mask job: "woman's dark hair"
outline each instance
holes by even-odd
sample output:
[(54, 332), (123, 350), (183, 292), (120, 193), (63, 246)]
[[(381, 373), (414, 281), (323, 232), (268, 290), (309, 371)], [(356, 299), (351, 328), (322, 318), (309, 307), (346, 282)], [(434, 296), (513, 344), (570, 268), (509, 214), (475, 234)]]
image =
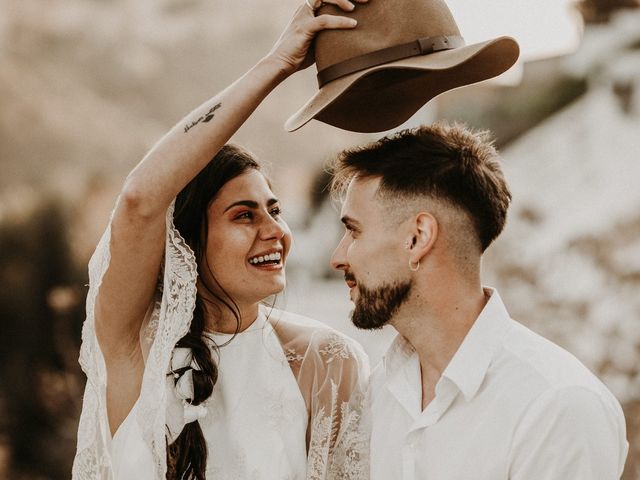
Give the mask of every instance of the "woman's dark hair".
[[(198, 274), (202, 281), (202, 273), (206, 268), (223, 295), (216, 293), (202, 282), (208, 292), (218, 303), (207, 301), (198, 294), (189, 332), (177, 342), (176, 347), (186, 347), (191, 349), (195, 360), (201, 369), (193, 371), (194, 396), (191, 405), (199, 405), (211, 395), (218, 376), (218, 370), (212, 356), (210, 346), (203, 338), (205, 323), (205, 301), (208, 307), (228, 309), (236, 318), (238, 331), (240, 327), (240, 313), (237, 305), (218, 283), (207, 262), (205, 254), (206, 250), (208, 226), (208, 207), (226, 183), (251, 169), (260, 170), (259, 165), (248, 152), (234, 145), (225, 145), (208, 164), (178, 195), (176, 199), (174, 215), (174, 225), (194, 252), (198, 266)], [(204, 480), (207, 461), (207, 449), (204, 436), (200, 424), (196, 421), (187, 424), (178, 437), (167, 449), (167, 479)], [(216, 348), (211, 339), (207, 341)]]

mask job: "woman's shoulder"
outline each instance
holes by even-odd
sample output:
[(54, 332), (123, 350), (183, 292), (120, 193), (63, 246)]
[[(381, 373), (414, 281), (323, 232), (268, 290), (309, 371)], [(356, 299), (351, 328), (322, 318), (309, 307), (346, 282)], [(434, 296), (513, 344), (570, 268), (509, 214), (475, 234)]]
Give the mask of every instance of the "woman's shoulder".
[(347, 335), (317, 320), (298, 314), (277, 309), (273, 309), (268, 314), (268, 318), (281, 340), (288, 356), (295, 353), (300, 359), (312, 357), (327, 363), (354, 359), (368, 364), (368, 357), (359, 343)]

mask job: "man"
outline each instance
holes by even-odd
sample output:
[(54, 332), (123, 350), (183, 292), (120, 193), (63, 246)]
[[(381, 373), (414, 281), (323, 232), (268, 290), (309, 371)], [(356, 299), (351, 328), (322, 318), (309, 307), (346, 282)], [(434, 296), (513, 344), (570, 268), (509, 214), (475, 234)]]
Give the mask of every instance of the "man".
[(374, 330), (388, 323), (400, 332), (371, 379), (372, 436), (371, 441), (371, 479), (502, 480), (613, 480), (621, 477), (628, 447), (623, 414), (619, 404), (607, 388), (572, 355), (511, 319), (496, 290), (482, 287), (480, 275), (482, 253), (502, 231), (511, 197), (498, 162), (498, 154), (483, 134), (475, 134), (458, 125), (438, 124), (396, 134), (364, 147), (342, 153), (335, 165), (334, 189), (345, 194), (341, 217), (347, 231), (332, 256), (332, 267), (343, 271), (355, 308), (351, 317), (356, 327)]

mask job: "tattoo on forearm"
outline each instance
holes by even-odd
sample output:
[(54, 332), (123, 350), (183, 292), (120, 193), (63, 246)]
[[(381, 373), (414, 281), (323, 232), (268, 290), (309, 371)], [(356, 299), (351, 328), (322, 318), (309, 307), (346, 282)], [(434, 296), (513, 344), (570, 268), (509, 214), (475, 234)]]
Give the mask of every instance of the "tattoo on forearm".
[(217, 104), (210, 108), (206, 113), (190, 123), (184, 127), (184, 133), (186, 133), (192, 128), (196, 125), (202, 122), (206, 123), (212, 120), (215, 116), (214, 112), (221, 107), (221, 103), (217, 103)]

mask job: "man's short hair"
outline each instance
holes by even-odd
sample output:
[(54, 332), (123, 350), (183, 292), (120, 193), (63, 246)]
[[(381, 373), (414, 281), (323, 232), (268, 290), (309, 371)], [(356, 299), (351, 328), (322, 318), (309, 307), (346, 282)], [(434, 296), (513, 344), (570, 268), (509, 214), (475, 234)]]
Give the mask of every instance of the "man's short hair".
[(380, 178), (379, 195), (390, 198), (409, 199), (422, 196), (446, 202), (465, 211), (471, 218), (482, 253), (503, 230), (511, 195), (500, 167), (499, 156), (487, 132), (474, 132), (459, 124), (437, 123), (399, 132), (367, 145), (346, 150), (339, 155), (332, 167), (333, 174), (332, 191), (340, 195), (345, 191), (349, 183), (355, 176), (362, 177)]

